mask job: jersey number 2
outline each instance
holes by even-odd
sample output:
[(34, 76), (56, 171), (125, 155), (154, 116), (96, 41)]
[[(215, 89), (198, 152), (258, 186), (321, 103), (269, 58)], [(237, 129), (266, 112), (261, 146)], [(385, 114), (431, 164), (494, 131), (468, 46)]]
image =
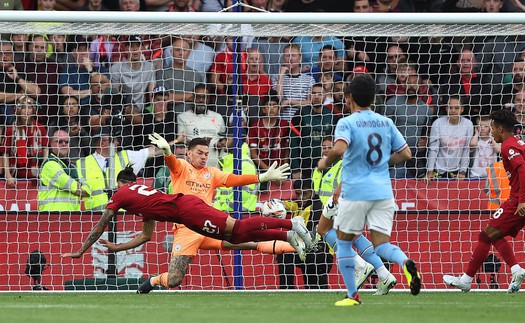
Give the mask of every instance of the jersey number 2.
[(132, 190), (136, 190), (138, 194), (146, 196), (150, 196), (156, 193), (157, 191), (156, 189), (149, 187), (145, 185), (136, 184), (134, 185), (133, 185), (128, 189)]

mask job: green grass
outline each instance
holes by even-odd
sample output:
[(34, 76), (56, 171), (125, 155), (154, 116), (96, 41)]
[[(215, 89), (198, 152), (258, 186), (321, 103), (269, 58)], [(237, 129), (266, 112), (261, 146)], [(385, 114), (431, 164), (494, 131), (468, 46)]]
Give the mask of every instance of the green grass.
[(374, 296), (370, 293), (361, 293), (363, 304), (359, 306), (340, 308), (333, 306), (334, 302), (342, 298), (344, 294), (337, 292), (309, 293), (305, 292), (217, 293), (169, 293), (153, 292), (147, 295), (139, 295), (128, 293), (44, 293), (0, 293), (0, 321), (8, 323), (27, 322), (52, 323), (69, 322), (145, 322), (187, 322), (192, 323), (209, 322), (248, 323), (267, 322), (272, 323), (287, 322), (378, 322), (401, 322), (406, 323), (419, 322), (492, 322), (523, 322), (525, 311), (525, 293), (514, 294), (473, 292), (469, 293), (449, 292), (444, 293), (422, 292), (417, 298), (405, 292), (395, 292), (385, 296)]

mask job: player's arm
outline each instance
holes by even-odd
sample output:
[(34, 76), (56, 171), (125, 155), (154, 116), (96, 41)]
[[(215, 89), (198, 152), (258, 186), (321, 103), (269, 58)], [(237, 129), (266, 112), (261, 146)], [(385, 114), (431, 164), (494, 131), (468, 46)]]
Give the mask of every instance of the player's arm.
[(323, 158), (319, 160), (318, 165), (318, 169), (322, 171), (326, 170), (342, 157), (348, 146), (348, 143), (344, 140), (337, 140), (332, 148), (329, 152), (326, 158)]
[(104, 213), (98, 223), (93, 228), (88, 237), (82, 246), (79, 251), (72, 253), (65, 253), (61, 256), (63, 257), (80, 258), (99, 238), (102, 234), (112, 218), (116, 212), (110, 209), (105, 209)]
[(150, 220), (143, 222), (143, 227), (141, 233), (131, 240), (127, 242), (118, 244), (114, 244), (104, 239), (100, 240), (101, 244), (108, 248), (109, 251), (117, 252), (134, 248), (139, 246), (151, 240), (152, 236), (155, 226), (155, 220)]
[(181, 162), (173, 155), (169, 144), (162, 136), (157, 133), (150, 134), (148, 137), (153, 145), (157, 146), (159, 148), (163, 151), (164, 155), (165, 162), (169, 169), (171, 174), (178, 172), (181, 166)]
[(267, 171), (261, 174), (257, 175), (245, 174), (243, 175), (229, 174), (224, 185), (227, 187), (248, 185), (261, 182), (266, 182), (276, 180), (286, 180), (290, 174), (289, 172), (290, 168), (288, 163), (278, 166), (277, 162), (274, 162), (268, 169)]
[(412, 158), (412, 153), (410, 149), (407, 144), (402, 150), (393, 153), (390, 157), (389, 162), (389, 166), (391, 166), (402, 163)]

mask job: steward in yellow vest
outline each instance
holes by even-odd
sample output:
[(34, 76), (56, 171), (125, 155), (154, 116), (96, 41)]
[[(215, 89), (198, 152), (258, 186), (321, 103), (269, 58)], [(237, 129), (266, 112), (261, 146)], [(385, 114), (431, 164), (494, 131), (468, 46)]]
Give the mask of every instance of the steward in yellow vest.
[[(233, 204), (234, 200), (233, 187), (218, 187), (216, 191), (215, 199), (213, 205), (217, 209), (226, 212), (233, 212)], [(255, 211), (258, 198), (257, 184), (251, 184), (242, 186), (242, 212), (250, 212)], [(241, 150), (242, 162), (242, 169), (241, 167), (242, 174), (248, 174), (257, 175), (257, 169), (250, 156), (250, 151), (247, 143), (243, 143)], [(233, 153), (227, 154), (229, 155), (224, 156), (219, 159), (219, 167), (223, 172), (233, 173)]]
[(312, 177), (314, 191), (318, 196), (324, 206), (339, 184), (341, 179), (342, 167), (342, 160), (340, 160), (328, 170), (324, 172), (322, 172), (315, 168)]

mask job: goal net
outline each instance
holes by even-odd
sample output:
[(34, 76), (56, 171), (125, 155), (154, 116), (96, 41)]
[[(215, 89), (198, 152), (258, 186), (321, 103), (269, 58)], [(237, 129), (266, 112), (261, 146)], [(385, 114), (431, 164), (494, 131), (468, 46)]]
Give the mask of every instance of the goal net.
[[(134, 289), (148, 276), (168, 272), (171, 254), (193, 258), (179, 288), (185, 290), (249, 290), (345, 288), (332, 251), (325, 242), (302, 263), (294, 253), (272, 255), (273, 247), (251, 244), (241, 251), (228, 251), (224, 245), (204, 240), (197, 251), (188, 247), (187, 237), (178, 238), (170, 223), (158, 223), (149, 243), (113, 254), (98, 240), (80, 259), (62, 259), (61, 254), (78, 250), (98, 221), (116, 183), (117, 172), (131, 162), (139, 182), (171, 194), (171, 178), (161, 151), (152, 147), (148, 135), (157, 132), (169, 142), (176, 157), (198, 163), (197, 152), (188, 153), (188, 144), (195, 138), (204, 138), (209, 145), (206, 166), (250, 174), (264, 173), (273, 162), (291, 165), (291, 175), (286, 181), (248, 185), (237, 191), (219, 188), (210, 204), (223, 211), (234, 212), (234, 201), (241, 217), (259, 216), (262, 205), (271, 198), (283, 200), (289, 216), (304, 216), (309, 230), (315, 231), (323, 204), (340, 181), (341, 170), (334, 166), (324, 174), (316, 171), (317, 162), (333, 145), (336, 122), (350, 113), (343, 96), (344, 87), (358, 74), (371, 74), (377, 82), (377, 92), (374, 110), (391, 118), (406, 139), (414, 157), (410, 162), (390, 169), (397, 209), (391, 240), (419, 264), (425, 289), (445, 289), (442, 274), (460, 275), (464, 271), (481, 229), (508, 194), (508, 183), (499, 164), (498, 146), (490, 138), (489, 113), (504, 108), (517, 113), (516, 134), (521, 136), (525, 122), (525, 22), (522, 15), (502, 14), (495, 15), (357, 14), (196, 13), (188, 14), (52, 12), (0, 12), (0, 76), (1, 165), (0, 172), (0, 271), (4, 274), (0, 291), (15, 291), (47, 288), (53, 290)], [(510, 269), (493, 249), (475, 279), (473, 288), (506, 290), (510, 281)], [(131, 242), (142, 231), (142, 219), (132, 214), (118, 215), (101, 238), (118, 243)], [(512, 244), (519, 261), (524, 261), (524, 237), (521, 231)], [(386, 264), (398, 280), (397, 290), (409, 288), (397, 264)], [(211, 174), (206, 172), (199, 181), (188, 183), (198, 193)], [(374, 289), (378, 278), (372, 275), (361, 288)]]

